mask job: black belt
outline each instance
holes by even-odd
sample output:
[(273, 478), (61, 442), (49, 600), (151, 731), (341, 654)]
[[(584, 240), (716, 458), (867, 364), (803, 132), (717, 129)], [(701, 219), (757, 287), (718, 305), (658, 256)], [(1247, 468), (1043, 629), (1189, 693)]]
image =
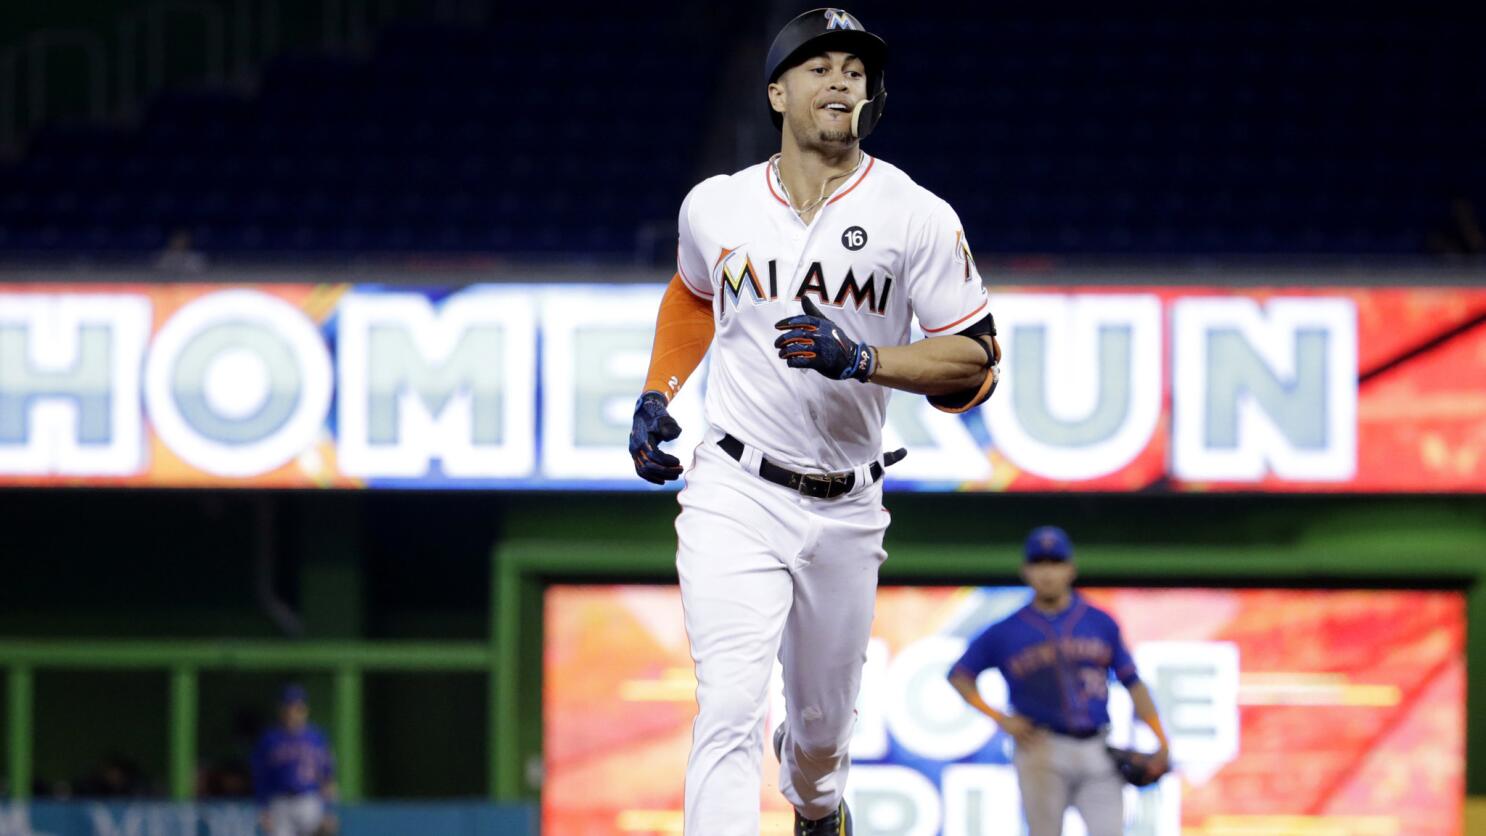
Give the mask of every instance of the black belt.
[[(799, 473), (777, 465), (761, 455), (758, 476), (809, 497), (827, 499), (843, 495), (851, 491), (856, 481), (856, 473), (852, 471), (819, 474)], [(745, 444), (729, 434), (725, 434), (718, 442), (718, 446), (741, 463)], [(868, 470), (873, 484), (882, 477), (884, 470), (881, 461), (873, 461)]]
[(1106, 730), (1102, 728), (1078, 732), (1061, 730), (1062, 729), (1049, 728), (1048, 730), (1053, 733), (1062, 736), (1082, 740), (1086, 740), (1106, 736)]

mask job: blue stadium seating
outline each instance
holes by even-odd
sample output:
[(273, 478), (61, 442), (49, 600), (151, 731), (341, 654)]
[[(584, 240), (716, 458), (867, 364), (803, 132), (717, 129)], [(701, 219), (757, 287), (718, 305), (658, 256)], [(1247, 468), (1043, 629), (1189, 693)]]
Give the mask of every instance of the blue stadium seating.
[[(1423, 252), (1428, 231), (1446, 224), (1453, 197), (1486, 203), (1486, 53), (1467, 28), (1430, 20), (1036, 18), (991, 9), (960, 13), (952, 24), (886, 3), (861, 15), (892, 44), (887, 117), (867, 146), (955, 204), (980, 252), (1075, 254), (1409, 254)], [(230, 255), (432, 252), (631, 258), (647, 243), (643, 230), (672, 226), (678, 202), (694, 179), (726, 45), (699, 42), (664, 3), (576, 26), (560, 18), (510, 14), (477, 31), (408, 23), (389, 28), (367, 60), (285, 54), (267, 67), (256, 95), (179, 91), (156, 99), (136, 131), (55, 126), (39, 133), (23, 161), (0, 168), (0, 251), (149, 253), (185, 229), (199, 250)]]
[(999, 18), (991, 11), (955, 26), (911, 17), (887, 3), (870, 26), (893, 34), (888, 115), (872, 145), (885, 159), (903, 159), (916, 178), (957, 206), (980, 251), (1104, 254), (1404, 254), (1423, 253), (1428, 231), (1446, 225), (1451, 199), (1463, 196), (1486, 208), (1486, 85), (1486, 56), (1476, 32), (1443, 19), (1306, 20), (1196, 19), (1134, 21)]
[[(190, 231), (195, 248), (218, 254), (378, 252), (502, 252), (633, 256), (640, 223), (674, 224), (676, 207), (695, 173), (694, 108), (679, 108), (653, 91), (662, 69), (710, 94), (713, 69), (700, 45), (692, 46), (676, 21), (658, 6), (650, 19), (589, 20), (589, 27), (564, 26), (553, 21), (508, 19), (480, 32), (411, 23), (388, 29), (368, 61), (356, 62), (317, 55), (285, 55), (265, 69), (260, 91), (250, 99), (223, 92), (182, 92), (159, 97), (135, 132), (72, 127), (43, 130), (22, 162), (0, 169), (0, 249), (16, 252), (148, 252), (160, 249), (175, 230)], [(636, 43), (665, 45), (664, 50), (634, 52)]]

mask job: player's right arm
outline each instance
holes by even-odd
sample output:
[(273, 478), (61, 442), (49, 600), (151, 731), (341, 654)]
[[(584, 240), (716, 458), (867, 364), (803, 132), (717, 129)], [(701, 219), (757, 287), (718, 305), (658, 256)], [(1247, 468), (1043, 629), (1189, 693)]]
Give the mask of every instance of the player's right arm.
[(696, 192), (695, 188), (683, 203), (678, 218), (678, 268), (663, 296), (658, 312), (651, 357), (644, 389), (636, 403), (629, 442), (629, 450), (637, 475), (657, 485), (681, 477), (680, 460), (660, 449), (658, 444), (679, 437), (681, 429), (665, 408), (700, 364), (712, 341), (715, 328), (705, 269), (692, 236), (690, 217), (691, 206)]
[(661, 393), (668, 403), (699, 365), (711, 344), (715, 328), (710, 301), (690, 290), (687, 280), (678, 272), (669, 283), (659, 308), (651, 356), (644, 391)]
[(976, 687), (976, 676), (963, 669), (957, 667), (952, 669), (949, 678), (951, 684), (967, 703), (1000, 725), (1004, 725), (1011, 715), (1002, 712), (986, 703)]
[(986, 669), (999, 666), (1000, 658), (996, 637), (991, 629), (987, 629), (969, 643), (965, 651), (950, 669), (948, 676), (949, 682), (967, 703), (991, 719), (1019, 743), (1027, 743), (1037, 732), (1036, 727), (1024, 717), (999, 710), (989, 705), (981, 695), (976, 684), (977, 676)]
[(249, 760), (255, 800), (259, 809), (260, 824), (267, 833), (271, 830), (271, 821), (269, 815), (269, 804), (272, 793), (269, 783), (268, 752), (268, 738), (264, 737), (255, 747)]
[(672, 440), (680, 435), (681, 427), (668, 413), (666, 406), (704, 357), (713, 337), (714, 325), (710, 303), (691, 291), (679, 271), (669, 285), (660, 306), (645, 389), (636, 403), (629, 443), (629, 449), (637, 475), (657, 485), (681, 477), (680, 459), (658, 448), (661, 442)]
[(976, 685), (976, 677), (957, 665), (949, 674), (949, 682), (967, 703), (994, 721), (999, 727), (1010, 735), (1019, 743), (1025, 743), (1036, 734), (1036, 727), (1024, 717), (1000, 711), (985, 702)]

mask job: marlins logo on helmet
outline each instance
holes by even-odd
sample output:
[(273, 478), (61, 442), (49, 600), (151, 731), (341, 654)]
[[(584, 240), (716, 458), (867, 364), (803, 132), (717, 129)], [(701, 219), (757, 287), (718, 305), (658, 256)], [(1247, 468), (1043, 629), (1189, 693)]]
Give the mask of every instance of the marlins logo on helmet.
[(856, 29), (854, 21), (850, 14), (840, 9), (827, 9), (824, 14), (828, 21), (827, 26), (827, 30), (844, 29)]

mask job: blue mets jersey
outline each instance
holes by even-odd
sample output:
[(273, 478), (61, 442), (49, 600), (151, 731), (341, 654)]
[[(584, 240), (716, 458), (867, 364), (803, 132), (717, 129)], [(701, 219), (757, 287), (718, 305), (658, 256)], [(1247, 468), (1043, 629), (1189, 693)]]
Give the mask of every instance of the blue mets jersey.
[(1090, 735), (1109, 723), (1107, 703), (1110, 672), (1128, 688), (1138, 681), (1136, 668), (1113, 618), (1074, 593), (1070, 606), (1058, 614), (1047, 615), (1029, 604), (983, 632), (972, 641), (950, 672), (961, 671), (973, 677), (990, 668), (999, 668), (1007, 683), (1012, 709), (1038, 726), (1063, 734)]
[(334, 765), (328, 742), (322, 733), (313, 726), (307, 726), (297, 734), (282, 728), (272, 729), (261, 738), (251, 757), (255, 796), (261, 805), (275, 797), (319, 792), (323, 784), (333, 779)]

